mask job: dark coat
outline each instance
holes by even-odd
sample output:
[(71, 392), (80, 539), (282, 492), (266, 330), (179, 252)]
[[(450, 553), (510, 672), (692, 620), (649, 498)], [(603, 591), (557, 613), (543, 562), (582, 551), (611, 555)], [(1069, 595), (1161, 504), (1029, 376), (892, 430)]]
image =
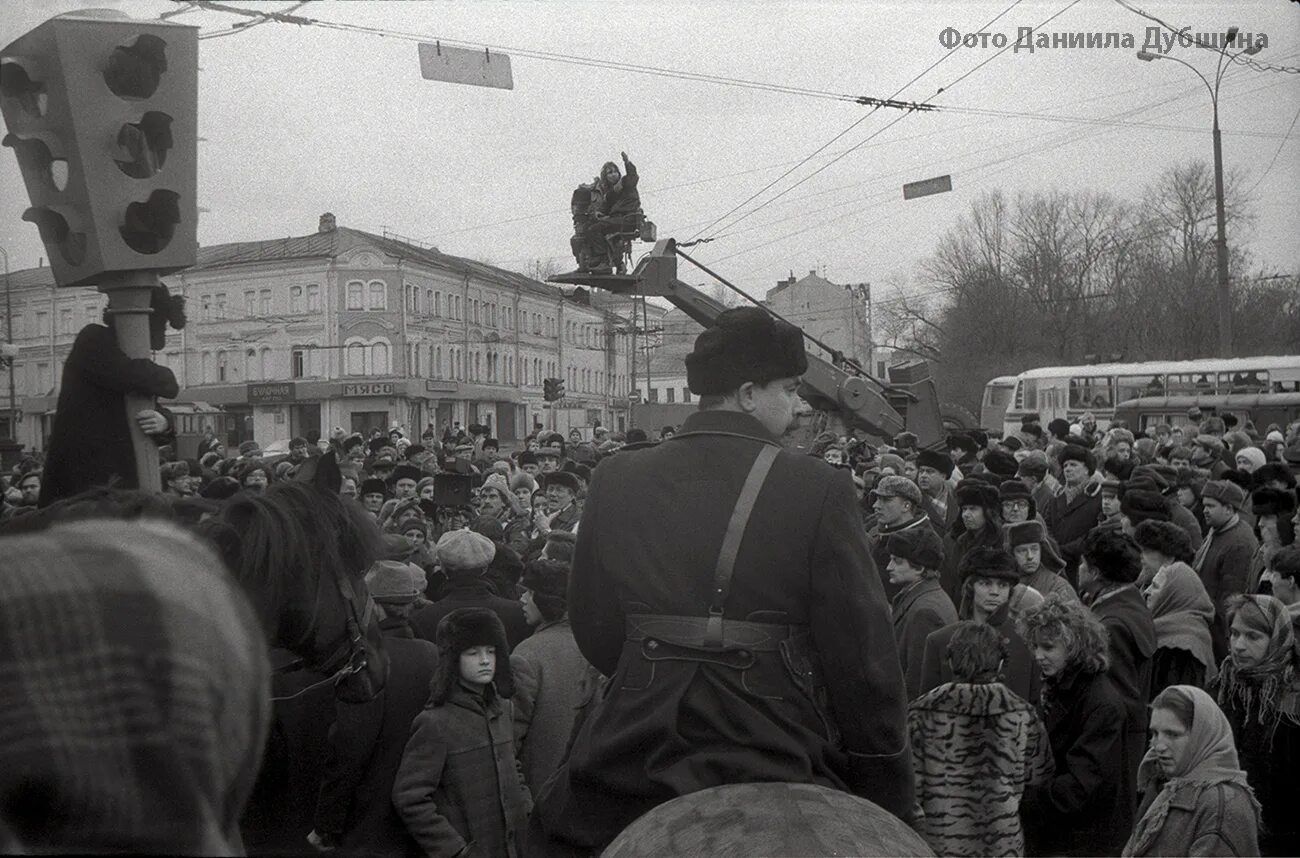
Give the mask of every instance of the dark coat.
[(1067, 500), (1064, 488), (1044, 507), (1039, 508), (1049, 533), (1056, 542), (1066, 562), (1065, 574), (1071, 585), (1078, 588), (1077, 571), (1084, 539), (1097, 522), (1101, 512), (1101, 500), (1099, 486), (1088, 484), (1071, 501)]
[(335, 835), (341, 852), (356, 855), (393, 856), (420, 856), (419, 848), (391, 803), (392, 790), (415, 717), (425, 708), (439, 649), (427, 641), (386, 633), (383, 641), (391, 666), (384, 692), (371, 703), (337, 707), (337, 717), (330, 731), (331, 753), (325, 771), (316, 813), (315, 830)]
[[(1040, 698), (1042, 681), (1040, 670), (1029, 649), (1015, 628), (1015, 624), (1008, 608), (1004, 607), (991, 616), (991, 624), (1001, 633), (1008, 655), (999, 680), (1024, 700), (1037, 705)], [(953, 681), (953, 676), (946, 658), (947, 647), (957, 628), (956, 622), (928, 635), (923, 651), (920, 692), (925, 693), (944, 683)]]
[(512, 717), (509, 703), (489, 689), (487, 695), (470, 692), (458, 681), (445, 704), (425, 709), (415, 718), (391, 794), (393, 804), (425, 856), (450, 858), (472, 843), (471, 855), (516, 858), (531, 802), (514, 754)]
[(944, 592), (937, 579), (922, 579), (895, 596), (892, 604), (894, 634), (909, 700), (914, 699), (922, 693), (923, 664), (926, 642), (931, 634), (958, 621), (957, 611), (948, 595)]
[(776, 443), (755, 418), (735, 412), (708, 411), (691, 414), (677, 435), (653, 448), (609, 457), (594, 473), (578, 538), (569, 594), (570, 618), (579, 649), (609, 679), (607, 695), (578, 730), (567, 764), (539, 799), (539, 812), (550, 834), (586, 846), (601, 846), (642, 813), (677, 796), (722, 784), (751, 781), (784, 781), (850, 789), (900, 816), (913, 808), (912, 776), (905, 721), (905, 691), (888, 610), (860, 520), (849, 474), (814, 458), (785, 451), (777, 454), (741, 541), (724, 613), (727, 618), (802, 627), (810, 632), (809, 650), (823, 666), (825, 688), (809, 689), (807, 668), (789, 669), (778, 652), (739, 652), (702, 663), (695, 651), (652, 640), (626, 641), (625, 626), (628, 614), (706, 616), (716, 561), (740, 488), (763, 445)]
[(1107, 629), (1110, 665), (1107, 673), (1125, 705), (1126, 715), (1124, 736), (1121, 741), (1125, 775), (1123, 786), (1126, 794), (1123, 798), (1135, 810), (1138, 800), (1137, 779), (1138, 767), (1146, 750), (1148, 717), (1153, 657), (1157, 648), (1157, 642), (1153, 619), (1144, 599), (1135, 586), (1127, 585), (1102, 594), (1092, 604), (1092, 611)]
[(505, 628), (509, 645), (512, 649), (531, 633), (520, 603), (500, 596), (493, 592), (486, 579), (480, 576), (465, 577), (459, 576), (449, 580), (437, 601), (417, 610), (411, 617), (411, 627), (416, 637), (435, 643), (436, 628), (441, 619), (453, 610), (468, 607), (481, 607), (490, 609), (500, 618)]
[(638, 189), (639, 175), (631, 161), (625, 161), (625, 172), (617, 183), (611, 188), (606, 187), (602, 177), (600, 185), (602, 191), (599, 207), (600, 213), (611, 217), (617, 217), (634, 213), (641, 207)]
[[(126, 395), (132, 394), (173, 399), (180, 390), (172, 370), (145, 359), (130, 359), (119, 349), (114, 333), (104, 325), (90, 324), (81, 330), (64, 365), (58, 403), (43, 475), (39, 506), (44, 506), (114, 480), (119, 488), (138, 488), (136, 461), (126, 410)], [(169, 443), (173, 434), (154, 438), (158, 443)]]
[(1261, 716), (1258, 700), (1248, 711), (1240, 695), (1233, 695), (1222, 708), (1232, 729), (1241, 767), (1261, 806), (1260, 854), (1266, 856), (1300, 856), (1300, 779), (1297, 775), (1297, 765), (1300, 760), (1300, 725), (1294, 717), (1281, 714), (1274, 706)]
[(1225, 531), (1206, 533), (1210, 543), (1202, 558), (1199, 550), (1197, 555), (1201, 562), (1195, 567), (1215, 607), (1215, 619), (1210, 628), (1215, 660), (1220, 660), (1227, 655), (1227, 623), (1224, 603), (1228, 596), (1245, 593), (1251, 560), (1258, 548), (1258, 541), (1251, 529), (1244, 521), (1239, 520)]
[(1026, 827), (1027, 855), (1118, 855), (1132, 830), (1135, 811), (1121, 786), (1124, 768), (1122, 743), (1127, 707), (1105, 673), (1085, 674), (1076, 671), (1046, 689), (1042, 708), (1053, 750), (1055, 774), (1046, 784), (1029, 788), (1022, 803), (1022, 818)]
[(885, 526), (873, 517), (874, 524), (867, 531), (868, 543), (871, 549), (871, 555), (881, 579), (883, 590), (887, 599), (892, 601), (901, 588), (889, 583), (887, 568), (890, 558), (887, 544), (889, 535), (919, 527), (929, 527), (943, 541), (943, 531), (936, 529), (928, 516), (922, 514), (903, 525)]

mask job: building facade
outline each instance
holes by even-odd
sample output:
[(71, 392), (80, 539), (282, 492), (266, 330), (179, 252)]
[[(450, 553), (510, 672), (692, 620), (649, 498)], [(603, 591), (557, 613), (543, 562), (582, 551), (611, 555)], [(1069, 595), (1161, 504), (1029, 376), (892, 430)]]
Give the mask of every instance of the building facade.
[[(172, 369), (181, 385), (178, 409), (191, 402), (218, 407), (225, 415), (215, 426), (231, 443), (250, 438), (264, 444), (312, 432), (387, 430), (396, 425), (417, 436), (431, 424), (439, 434), (448, 426), (481, 423), (506, 442), (517, 441), (537, 428), (626, 427), (632, 339), (628, 320), (581, 293), (571, 294), (518, 274), (389, 237), (338, 226), (327, 213), (314, 234), (291, 238), (202, 247), (196, 266), (165, 278), (172, 291), (186, 296), (188, 323), (182, 332), (169, 332), (166, 349), (154, 359)], [(10, 297), (15, 325), (15, 400), (4, 414), (21, 412), (16, 439), (30, 449), (41, 449), (49, 434), (63, 361), (79, 328), (100, 318), (105, 297), (89, 289), (56, 289), (48, 267), (14, 273)], [(566, 380), (563, 401), (544, 403), (541, 382), (549, 376)]]
[[(870, 324), (870, 284), (835, 284), (810, 271), (808, 275), (798, 279), (792, 274), (767, 292), (764, 303), (780, 316), (802, 328), (806, 333), (870, 369), (872, 362), (872, 346)], [(806, 342), (808, 352), (830, 360), (831, 353), (811, 342)]]

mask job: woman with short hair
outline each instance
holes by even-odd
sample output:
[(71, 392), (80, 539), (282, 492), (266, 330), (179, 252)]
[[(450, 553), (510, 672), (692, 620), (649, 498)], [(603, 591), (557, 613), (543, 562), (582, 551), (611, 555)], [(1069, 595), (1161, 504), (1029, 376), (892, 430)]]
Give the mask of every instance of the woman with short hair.
[(1159, 693), (1151, 705), (1150, 745), (1139, 770), (1139, 787), (1144, 793), (1138, 822), (1121, 855), (1125, 856), (1174, 855), (1259, 856), (1258, 834), (1259, 806), (1240, 766), (1229, 721), (1209, 694), (1191, 685), (1173, 685)]
[(1049, 733), (1056, 772), (1046, 783), (1028, 788), (1022, 806), (1028, 855), (1117, 855), (1133, 823), (1133, 811), (1127, 791), (1120, 786), (1126, 777), (1122, 740), (1126, 723), (1126, 705), (1107, 674), (1109, 662), (1106, 630), (1088, 608), (1057, 593), (1023, 616), (1023, 631), (1044, 678), (1041, 711)]

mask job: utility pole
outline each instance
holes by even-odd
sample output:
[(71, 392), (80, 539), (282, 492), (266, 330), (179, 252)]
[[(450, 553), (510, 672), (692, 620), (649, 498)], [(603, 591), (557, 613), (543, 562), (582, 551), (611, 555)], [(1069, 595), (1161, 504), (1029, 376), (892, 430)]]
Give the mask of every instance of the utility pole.
[[(7, 330), (6, 335), (6, 341), (12, 346), (15, 342), (14, 337), (9, 258), (6, 250), (0, 246), (0, 253), (4, 258), (4, 268)], [(18, 413), (16, 399), (15, 370), (16, 354), (9, 361), (8, 373), (9, 389), (10, 436), (16, 442), (18, 433)]]

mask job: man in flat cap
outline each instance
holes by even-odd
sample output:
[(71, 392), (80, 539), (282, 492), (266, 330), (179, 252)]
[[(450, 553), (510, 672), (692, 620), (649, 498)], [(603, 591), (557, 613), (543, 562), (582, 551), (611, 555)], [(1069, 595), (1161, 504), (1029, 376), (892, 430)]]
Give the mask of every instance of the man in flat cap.
[(913, 807), (911, 763), (905, 721), (906, 695), (887, 603), (869, 551), (849, 473), (815, 458), (783, 450), (778, 441), (794, 420), (800, 376), (808, 369), (801, 332), (758, 307), (727, 309), (699, 336), (686, 360), (688, 386), (700, 403), (674, 436), (646, 449), (622, 451), (595, 468), (578, 534), (568, 601), (572, 628), (582, 655), (609, 678), (608, 693), (577, 730), (567, 762), (541, 793), (533, 816), (549, 838), (596, 852), (641, 814), (673, 798), (722, 784), (762, 781), (813, 783), (859, 794), (904, 817)]
[(501, 597), (493, 590), (485, 575), (496, 554), (496, 545), (485, 536), (468, 529), (447, 531), (438, 541), (435, 550), (436, 563), (448, 580), (438, 601), (417, 610), (411, 617), (410, 623), (416, 637), (433, 643), (437, 627), (442, 618), (458, 608), (477, 607), (490, 609), (499, 617), (505, 629), (511, 649), (531, 633), (522, 607), (516, 600)]

